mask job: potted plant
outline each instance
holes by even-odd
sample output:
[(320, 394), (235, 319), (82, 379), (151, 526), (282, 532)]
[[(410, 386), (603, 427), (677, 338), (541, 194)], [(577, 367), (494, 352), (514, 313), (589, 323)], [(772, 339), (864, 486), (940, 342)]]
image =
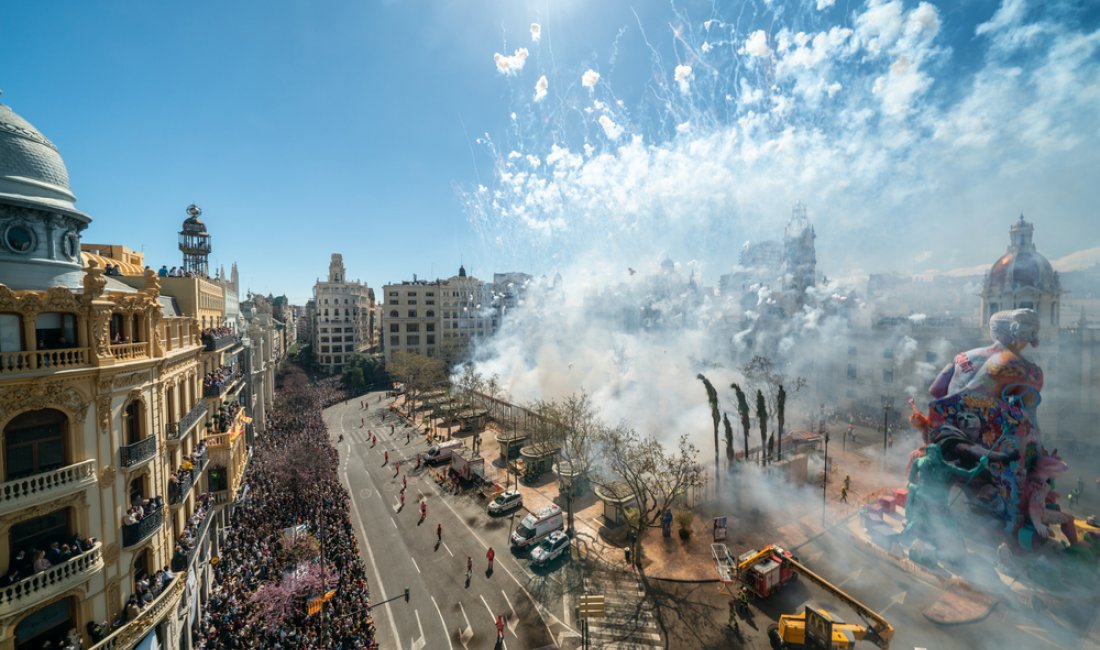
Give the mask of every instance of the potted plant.
[(679, 525), (679, 535), (682, 540), (688, 540), (691, 535), (691, 527), (694, 517), (692, 512), (686, 510), (682, 510), (675, 513), (676, 520)]

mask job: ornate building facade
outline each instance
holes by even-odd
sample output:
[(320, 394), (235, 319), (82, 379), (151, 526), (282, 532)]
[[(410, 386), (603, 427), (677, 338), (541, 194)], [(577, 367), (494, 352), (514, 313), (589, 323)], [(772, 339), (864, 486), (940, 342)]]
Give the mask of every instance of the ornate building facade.
[(312, 348), (315, 364), (329, 372), (340, 372), (345, 364), (355, 355), (368, 351), (375, 346), (374, 291), (364, 282), (348, 280), (341, 254), (333, 253), (331, 259), (327, 281), (317, 281), (314, 288), (314, 317), (312, 325)]
[(65, 165), (55, 146), (8, 107), (0, 104), (0, 346), (0, 469), (3, 473), (0, 512), (0, 650), (34, 649), (78, 635), (84, 648), (190, 647), (190, 629), (211, 575), (210, 560), (217, 552), (217, 536), (211, 534), (236, 496), (248, 453), (243, 432), (250, 418), (238, 405), (243, 376), (238, 360), (243, 348), (238, 338), (225, 335), (223, 288), (201, 277), (167, 278), (143, 267), (142, 255), (120, 246), (80, 245), (80, 234), (92, 220), (75, 208)]

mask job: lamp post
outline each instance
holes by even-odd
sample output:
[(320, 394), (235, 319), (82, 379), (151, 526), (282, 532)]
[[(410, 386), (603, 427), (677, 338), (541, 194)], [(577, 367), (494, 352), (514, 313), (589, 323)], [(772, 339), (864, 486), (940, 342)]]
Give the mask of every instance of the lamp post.
[(828, 451), (829, 435), (827, 430), (826, 430), (823, 437), (824, 443), (824, 467), (823, 490), (822, 526), (824, 528), (826, 521), (827, 488), (828, 482)]
[(884, 394), (882, 397), (883, 417), (883, 467), (885, 470), (887, 463), (887, 456), (889, 432), (888, 421), (889, 410), (892, 406), (892, 397)]

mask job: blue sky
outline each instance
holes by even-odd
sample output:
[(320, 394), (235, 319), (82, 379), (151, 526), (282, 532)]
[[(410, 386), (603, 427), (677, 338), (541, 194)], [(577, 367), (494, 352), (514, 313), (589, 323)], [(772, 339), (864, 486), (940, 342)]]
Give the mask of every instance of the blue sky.
[[(828, 272), (948, 269), (994, 260), (1007, 243), (1007, 226), (1021, 210), (1037, 223), (1037, 242), (1052, 259), (1100, 244), (1094, 186), (1098, 161), (1098, 12), (1076, 3), (974, 2), (961, 9), (910, 2), (678, 3), (563, 0), (303, 2), (95, 3), (15, 3), (0, 17), (0, 85), (7, 103), (57, 143), (68, 165), (79, 207), (94, 218), (84, 240), (143, 248), (151, 265), (179, 263), (176, 234), (188, 203), (199, 202), (214, 240), (215, 264), (238, 262), (246, 288), (304, 299), (333, 252), (342, 252), (350, 274), (372, 284), (453, 274), (461, 262), (478, 277), (509, 270), (552, 272), (559, 266), (596, 263), (607, 257), (642, 268), (666, 256), (699, 267), (708, 283), (730, 267), (743, 240), (777, 234), (796, 199), (806, 201), (818, 230), (819, 259)], [(522, 69), (501, 73), (492, 55), (513, 56), (520, 47), (530, 51)], [(581, 82), (587, 69), (601, 76), (591, 88)], [(547, 75), (546, 97), (536, 99), (539, 76)]]

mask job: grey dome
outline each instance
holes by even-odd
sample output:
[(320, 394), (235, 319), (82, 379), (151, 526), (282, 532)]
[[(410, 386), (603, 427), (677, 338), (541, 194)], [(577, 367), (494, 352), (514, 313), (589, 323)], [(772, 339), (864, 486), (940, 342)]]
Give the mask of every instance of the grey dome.
[(75, 197), (70, 189), (67, 169), (55, 145), (28, 122), (6, 105), (0, 103), (0, 201), (12, 202), (30, 207), (61, 211), (80, 216), (84, 216), (74, 208)]

